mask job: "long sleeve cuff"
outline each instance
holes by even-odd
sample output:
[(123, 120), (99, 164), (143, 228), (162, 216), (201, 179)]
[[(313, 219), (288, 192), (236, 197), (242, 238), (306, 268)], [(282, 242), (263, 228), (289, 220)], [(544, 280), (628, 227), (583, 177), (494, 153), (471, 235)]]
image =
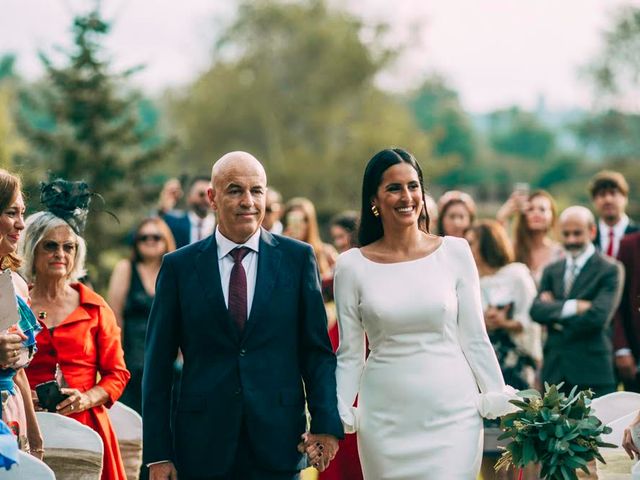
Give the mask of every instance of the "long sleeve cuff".
[(578, 311), (577, 308), (577, 300), (573, 299), (564, 302), (561, 313), (561, 318), (567, 318), (576, 315)]
[(478, 410), (481, 416), (488, 419), (493, 419), (517, 411), (518, 407), (508, 402), (511, 400), (518, 399), (516, 394), (517, 390), (506, 384), (501, 391), (492, 391), (480, 394), (478, 401)]
[(619, 357), (620, 356), (624, 356), (631, 355), (632, 353), (631, 349), (627, 348), (622, 348), (615, 351), (615, 356)]
[(349, 434), (357, 432), (358, 428), (358, 412), (357, 407), (351, 406), (346, 405), (342, 399), (338, 396), (338, 408), (343, 427), (345, 433)]

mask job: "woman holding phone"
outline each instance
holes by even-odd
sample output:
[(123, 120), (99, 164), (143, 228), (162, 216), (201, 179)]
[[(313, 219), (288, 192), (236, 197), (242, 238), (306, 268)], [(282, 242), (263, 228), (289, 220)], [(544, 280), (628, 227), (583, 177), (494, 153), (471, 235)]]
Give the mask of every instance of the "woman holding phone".
[(557, 210), (553, 196), (544, 190), (535, 190), (529, 193), (528, 188), (524, 189), (524, 184), (516, 184), (516, 188), (511, 196), (498, 212), (497, 220), (505, 227), (510, 219), (515, 217), (514, 232), (514, 248), (516, 261), (523, 263), (528, 266), (535, 281), (539, 283), (543, 270), (549, 264), (563, 257), (563, 250), (560, 244), (553, 239), (553, 235), (557, 218)]
[(27, 220), (21, 251), (24, 261), (21, 271), (33, 286), (31, 291), (32, 307), (44, 328), (39, 336), (40, 348), (28, 369), (29, 382), (36, 392), (39, 384), (59, 380), (60, 392), (66, 397), (55, 406), (56, 413), (68, 416), (93, 429), (100, 435), (104, 445), (102, 480), (127, 480), (115, 433), (106, 410), (120, 397), (130, 377), (125, 365), (120, 332), (114, 313), (102, 297), (78, 281), (84, 274), (84, 262), (86, 255), (86, 244), (80, 233), (83, 229), (89, 202), (77, 208), (75, 194), (83, 195), (81, 184), (57, 180), (42, 189), (51, 194), (45, 202), (53, 211), (43, 211), (30, 216)]
[(321, 277), (323, 280), (332, 278), (333, 273), (333, 269), (337, 257), (337, 253), (333, 246), (323, 243), (320, 237), (319, 229), (315, 207), (311, 201), (302, 197), (298, 197), (292, 199), (287, 202), (283, 216), (284, 222), (284, 235), (288, 236), (307, 243), (313, 247), (316, 257)]

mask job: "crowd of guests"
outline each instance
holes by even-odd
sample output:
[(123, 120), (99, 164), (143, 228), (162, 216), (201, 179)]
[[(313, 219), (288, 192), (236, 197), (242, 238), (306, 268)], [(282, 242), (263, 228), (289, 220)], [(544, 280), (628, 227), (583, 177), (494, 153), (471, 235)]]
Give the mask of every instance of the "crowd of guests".
[[(479, 276), (485, 325), (506, 383), (518, 389), (541, 388), (544, 382), (563, 383), (565, 390), (590, 388), (599, 396), (616, 390), (621, 382), (626, 390), (640, 392), (638, 365), (640, 358), (640, 229), (625, 213), (630, 189), (623, 175), (605, 170), (594, 177), (589, 187), (595, 217), (585, 206), (571, 206), (559, 214), (553, 197), (546, 191), (517, 188), (493, 218), (478, 218), (478, 209), (471, 195), (460, 191), (447, 191), (436, 201), (426, 197), (430, 229), (439, 235), (464, 238), (469, 243)], [(125, 479), (124, 467), (106, 410), (117, 399), (141, 413), (145, 334), (163, 255), (214, 234), (216, 220), (207, 198), (210, 178), (197, 176), (188, 186), (185, 211), (176, 209), (183, 194), (179, 180), (169, 180), (161, 191), (157, 211), (139, 222), (133, 233), (129, 257), (118, 262), (113, 271), (106, 301), (86, 284), (84, 264), (90, 246), (82, 238), (83, 225), (76, 212), (52, 207), (23, 219), (26, 208), (18, 176), (0, 170), (0, 267), (11, 270), (21, 328), (0, 333), (0, 393), (2, 397), (2, 419), (15, 435), (20, 448), (41, 459), (45, 452), (35, 413), (40, 408), (35, 386), (55, 379), (65, 398), (54, 407), (57, 413), (68, 416), (94, 429), (104, 442), (103, 479)], [(333, 298), (333, 275), (337, 256), (358, 245), (358, 214), (347, 210), (331, 218), (327, 229), (332, 243), (323, 242), (315, 207), (309, 199), (297, 197), (286, 202), (274, 188), (268, 188), (263, 229), (311, 244), (317, 261), (327, 312), (329, 335), (335, 351), (338, 347), (339, 337)], [(343, 440), (336, 458), (318, 478), (335, 480), (362, 478), (354, 435)], [(497, 452), (488, 447), (483, 464), (484, 479), (492, 478)], [(57, 189), (77, 188), (68, 182), (61, 182)], [(497, 425), (486, 420), (487, 430)], [(524, 478), (537, 478), (532, 470)], [(180, 353), (176, 361), (179, 378)]]

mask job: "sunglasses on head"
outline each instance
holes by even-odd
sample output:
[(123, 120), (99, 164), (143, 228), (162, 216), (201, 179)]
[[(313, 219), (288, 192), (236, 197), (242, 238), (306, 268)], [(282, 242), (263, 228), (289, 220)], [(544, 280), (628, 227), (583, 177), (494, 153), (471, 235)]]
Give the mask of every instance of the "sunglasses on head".
[(42, 247), (45, 252), (52, 253), (57, 252), (60, 247), (62, 247), (62, 250), (66, 253), (74, 253), (77, 247), (76, 243), (65, 243), (61, 244), (57, 242), (53, 241), (46, 241), (42, 243)]
[(146, 242), (150, 240), (156, 242), (160, 242), (163, 238), (161, 235), (157, 234), (142, 234), (137, 237), (137, 241), (142, 242)]

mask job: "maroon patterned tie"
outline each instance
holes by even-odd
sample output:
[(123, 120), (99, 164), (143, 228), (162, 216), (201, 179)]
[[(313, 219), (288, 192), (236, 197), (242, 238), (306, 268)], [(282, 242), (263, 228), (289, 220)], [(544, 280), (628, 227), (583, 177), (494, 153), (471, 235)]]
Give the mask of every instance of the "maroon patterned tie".
[(234, 264), (231, 272), (229, 284), (228, 309), (231, 317), (237, 325), (240, 332), (244, 331), (244, 327), (247, 320), (247, 283), (246, 274), (242, 262), (243, 258), (252, 250), (246, 247), (239, 247), (232, 250), (230, 254), (234, 260)]

